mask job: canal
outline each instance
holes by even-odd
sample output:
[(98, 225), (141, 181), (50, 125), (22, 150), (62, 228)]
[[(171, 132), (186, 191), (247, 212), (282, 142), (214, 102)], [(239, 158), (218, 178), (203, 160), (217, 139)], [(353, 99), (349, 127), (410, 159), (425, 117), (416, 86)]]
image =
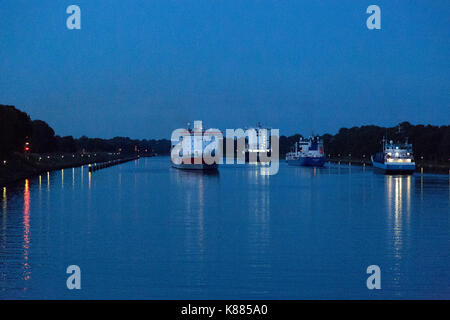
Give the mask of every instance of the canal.
[[(411, 176), (387, 176), (375, 173), (368, 167), (328, 164), (322, 169), (291, 167), (282, 162), (278, 174), (273, 176), (261, 175), (258, 165), (223, 165), (215, 175), (180, 171), (171, 167), (168, 156), (141, 159), (91, 173), (84, 167), (57, 171), (32, 178), (0, 190), (0, 298), (99, 299), (318, 299), (450, 298), (450, 176), (417, 173)], [(81, 290), (68, 290), (66, 286), (66, 267), (77, 264), (81, 270)], [(366, 286), (366, 268), (371, 265), (379, 265), (381, 272), (381, 290), (368, 290)]]

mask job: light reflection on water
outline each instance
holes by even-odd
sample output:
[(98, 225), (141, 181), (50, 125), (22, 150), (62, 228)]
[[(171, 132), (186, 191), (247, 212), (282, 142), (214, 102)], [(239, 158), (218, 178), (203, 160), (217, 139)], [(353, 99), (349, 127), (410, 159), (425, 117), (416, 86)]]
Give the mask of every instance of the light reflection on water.
[[(402, 258), (403, 236), (404, 229), (403, 225), (404, 213), (409, 214), (409, 202), (411, 190), (410, 186), (411, 180), (411, 176), (396, 176), (388, 175), (385, 176), (386, 188), (386, 199), (388, 210), (388, 223), (387, 230), (392, 230), (392, 232), (388, 233), (392, 239), (393, 256), (395, 257), (395, 262), (393, 269), (395, 274), (394, 279), (396, 286), (400, 285), (401, 270), (400, 266)], [(404, 208), (404, 203), (406, 200), (406, 211)], [(404, 185), (406, 185), (406, 189), (404, 189)]]
[[(250, 194), (248, 213), (249, 217), (249, 225), (252, 226), (249, 230), (248, 239), (249, 252), (252, 252), (249, 256), (249, 262), (253, 270), (253, 275), (252, 277), (254, 282), (263, 277), (270, 282), (272, 278), (272, 268), (271, 261), (266, 259), (271, 241), (270, 226), (270, 192), (271, 194), (270, 184), (271, 176), (266, 174), (262, 174), (258, 167), (248, 170), (249, 181), (253, 186), (253, 190)], [(256, 286), (252, 288), (252, 293), (256, 295), (263, 295), (268, 293), (268, 289), (261, 286)]]
[[(7, 215), (7, 188), (3, 186), (2, 195), (2, 222), (1, 235), (0, 240), (1, 238), (1, 243), (2, 253), (5, 249), (6, 247), (6, 235)], [(0, 273), (0, 276), (7, 276), (5, 275), (1, 275)]]
[[(29, 252), (31, 243), (30, 226), (30, 204), (31, 200), (30, 198), (29, 181), (27, 178), (25, 181), (24, 193), (23, 191), (24, 198), (23, 221), (24, 228), (23, 237), (23, 249), (24, 261), (23, 265), (24, 271), (23, 280), (29, 280), (31, 276), (31, 273), (29, 259)], [(26, 286), (24, 289), (26, 290)]]
[[(72, 168), (72, 188), (64, 188), (68, 170), (63, 170), (34, 178), (2, 190), (0, 241), (0, 298), (7, 298), (229, 298), (450, 298), (448, 267), (450, 244), (450, 181), (447, 175), (388, 176), (373, 173), (370, 167), (331, 165), (321, 169), (281, 166), (278, 176), (262, 175), (259, 166), (222, 166), (218, 173), (208, 174), (181, 171), (169, 167), (167, 157), (140, 160), (88, 174), (84, 180), (85, 168)], [(79, 264), (86, 276), (82, 292), (75, 296), (65, 288), (65, 268), (70, 264)], [(369, 292), (365, 287), (365, 268), (371, 264), (379, 264), (383, 273), (382, 292)]]

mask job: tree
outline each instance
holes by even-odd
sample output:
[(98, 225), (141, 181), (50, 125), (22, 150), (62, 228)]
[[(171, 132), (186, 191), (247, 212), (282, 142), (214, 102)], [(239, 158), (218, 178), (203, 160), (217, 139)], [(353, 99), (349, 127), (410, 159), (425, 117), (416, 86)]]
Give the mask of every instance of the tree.
[(0, 156), (3, 158), (7, 158), (15, 151), (23, 151), (24, 145), (28, 136), (30, 138), (32, 131), (32, 126), (30, 118), (27, 113), (17, 110), (14, 106), (0, 105)]

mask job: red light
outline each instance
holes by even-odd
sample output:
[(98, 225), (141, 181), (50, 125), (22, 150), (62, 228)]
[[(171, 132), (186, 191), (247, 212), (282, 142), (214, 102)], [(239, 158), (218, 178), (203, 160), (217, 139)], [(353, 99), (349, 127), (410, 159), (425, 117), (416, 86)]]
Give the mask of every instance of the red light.
[(29, 151), (31, 149), (29, 147), (25, 147), (25, 151)]

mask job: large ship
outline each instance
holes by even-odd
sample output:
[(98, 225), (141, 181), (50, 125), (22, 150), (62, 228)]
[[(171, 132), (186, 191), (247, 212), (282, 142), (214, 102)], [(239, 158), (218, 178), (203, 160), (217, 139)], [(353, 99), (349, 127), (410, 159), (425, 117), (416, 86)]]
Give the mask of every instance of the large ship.
[(323, 145), (323, 141), (314, 136), (307, 139), (300, 138), (299, 142), (296, 142), (294, 147), (292, 148), (290, 152), (286, 154), (286, 160), (288, 165), (299, 166), (306, 166), (321, 167), (325, 164), (326, 160)]
[(384, 138), (383, 138), (382, 142), (383, 146), (382, 152), (375, 153), (375, 156), (370, 157), (374, 168), (383, 171), (384, 173), (401, 174), (409, 174), (415, 172), (415, 163), (412, 150), (412, 145), (406, 142), (405, 144), (395, 143), (391, 140), (388, 144)]
[(259, 122), (255, 128), (246, 128), (246, 130), (254, 130), (256, 137), (253, 139), (247, 138), (245, 149), (245, 161), (252, 163), (258, 163), (265, 162), (263, 156), (264, 154), (267, 158), (271, 156), (271, 146), (270, 144), (271, 128), (264, 128)]
[[(171, 148), (171, 155), (173, 150), (176, 146), (178, 154), (175, 161), (173, 154), (171, 161), (174, 168), (186, 170), (201, 170), (214, 171), (218, 169), (218, 165), (216, 162), (212, 163), (208, 157), (205, 152), (207, 146), (209, 146), (212, 142), (206, 142), (203, 138), (205, 131), (202, 126), (202, 121), (194, 121), (194, 127), (192, 130), (189, 125), (181, 141), (172, 141)], [(213, 149), (210, 156), (214, 157), (216, 149)], [(207, 133), (211, 135), (211, 132)], [(215, 143), (214, 139), (212, 143)]]

